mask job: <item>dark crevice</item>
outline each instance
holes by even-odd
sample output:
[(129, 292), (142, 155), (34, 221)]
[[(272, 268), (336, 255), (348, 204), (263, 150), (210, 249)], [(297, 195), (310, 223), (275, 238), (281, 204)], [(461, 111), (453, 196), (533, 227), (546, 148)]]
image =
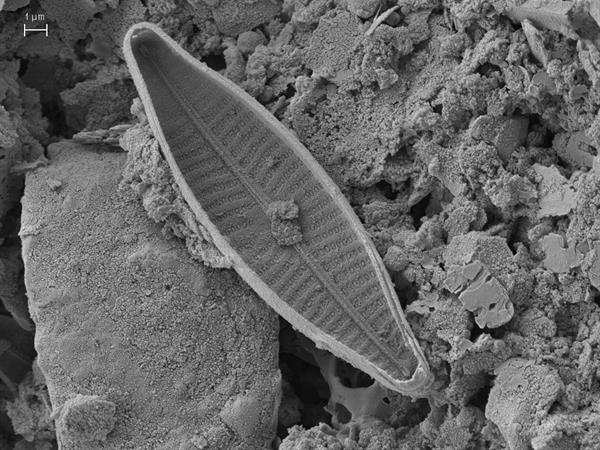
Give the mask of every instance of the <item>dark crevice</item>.
[(484, 333), (484, 331), (480, 328), (477, 326), (473, 326), (472, 331), (471, 329), (470, 338), (469, 336), (470, 341), (474, 342), (478, 337)]
[(395, 190), (391, 184), (385, 181), (379, 181), (375, 186), (386, 198), (390, 200), (394, 200), (396, 199), (398, 195), (398, 191)]
[(91, 36), (87, 38), (78, 40), (73, 47), (77, 60), (82, 61), (93, 61), (97, 58), (91, 53), (88, 53), (87, 48), (88, 48), (88, 44), (92, 41)]
[(487, 220), (482, 229), (485, 231), (490, 229), (497, 225), (505, 223), (502, 218), (500, 209), (495, 206), (490, 207), (485, 209)]
[(37, 90), (40, 94), (40, 101), (43, 116), (47, 118), (49, 123), (47, 131), (50, 136), (70, 138), (76, 130), (73, 129), (67, 124), (64, 106), (60, 97), (61, 92), (74, 86), (76, 81), (73, 76), (71, 69), (71, 65), (67, 63), (63, 64), (45, 59), (40, 58), (30, 60), (22, 66), (23, 74), (20, 79), (27, 86)]
[(222, 70), (226, 68), (226, 64), (225, 59), (223, 54), (216, 55), (214, 54), (210, 54), (201, 60), (208, 65), (207, 66), (216, 71)]
[(395, 57), (392, 64), (393, 68), (397, 73), (400, 72), (400, 68), (403, 68), (409, 65), (411, 60), (415, 55), (424, 50), (428, 48), (429, 44), (429, 40), (416, 44), (413, 48), (413, 51), (407, 55), (399, 56), (400, 57)]
[(421, 220), (426, 214), (427, 208), (431, 199), (431, 195), (429, 194), (413, 206), (411, 207), (410, 211), (410, 215), (412, 216), (415, 229), (419, 229), (421, 225)]
[(507, 239), (507, 243), (513, 252), (515, 254), (519, 243), (527, 244), (529, 242), (527, 236), (527, 232), (531, 225), (530, 220), (525, 217), (518, 217), (512, 224)]
[(398, 272), (391, 272), (390, 274), (395, 287), (395, 290), (398, 296), (401, 305), (403, 309), (414, 301), (418, 299), (419, 293), (418, 289), (410, 282), (406, 279), (402, 273)]
[(341, 404), (337, 403), (336, 403), (334, 409), (335, 407), (335, 415), (337, 419), (340, 423), (344, 424), (348, 423), (352, 419), (352, 415), (348, 409)]
[[(331, 425), (331, 415), (324, 409), (328, 403), (330, 395), (329, 388), (310, 352), (306, 349), (304, 345), (312, 345), (306, 338), (299, 336), (289, 323), (280, 317), (280, 328), (279, 339), (280, 343), (279, 358), (279, 366), (284, 380), (288, 382), (296, 396), (301, 400), (302, 404), (300, 411), (300, 420), (299, 424), (306, 428), (310, 428), (321, 423)], [(278, 427), (278, 436), (283, 439), (287, 434), (287, 428), (280, 423)], [(285, 407), (285, 397), (282, 402), (282, 407)]]
[(600, 307), (600, 293), (597, 289), (592, 287), (591, 290), (590, 295), (591, 293), (591, 299), (593, 303)]
[(491, 329), (486, 329), (486, 331), (492, 338), (497, 339), (503, 339), (507, 332), (507, 330), (505, 326), (500, 327)]
[[(309, 364), (297, 357), (291, 354), (280, 354), (280, 368), (283, 378), (289, 382), (295, 394), (302, 402), (302, 406), (300, 409), (300, 425), (306, 428), (310, 428), (321, 423), (325, 423), (331, 425), (331, 415), (325, 411), (329, 398), (329, 393), (327, 385), (318, 368)], [(283, 427), (279, 427), (284, 429), (278, 429), (278, 435), (282, 438), (287, 435), (287, 430)], [(323, 385), (322, 389), (315, 389), (314, 386), (318, 379), (322, 381)], [(326, 396), (323, 392), (327, 392)]]
[(492, 384), (491, 381), (491, 376), (485, 375), (485, 381), (483, 387), (480, 388), (475, 395), (473, 395), (467, 404), (469, 406), (474, 406), (481, 409), (481, 410), (485, 410), (487, 403)]
[[(256, 27), (252, 30), (258, 33), (261, 34), (269, 41), (271, 38), (272, 37), (266, 24), (261, 24)], [(283, 16), (283, 14), (279, 15), (282, 16)]]
[[(22, 206), (20, 202), (14, 205), (0, 221), (0, 240), (2, 241), (2, 245), (20, 244), (21, 240), (18, 235), (21, 225), (21, 221), (20, 219), (22, 211)], [(22, 185), (19, 189), (19, 196), (21, 197), (24, 192), (24, 186)]]
[(518, 108), (515, 112), (519, 115), (528, 117), (529, 123), (529, 130), (537, 132), (535, 145), (539, 147), (545, 147), (543, 148), (551, 147), (555, 134), (549, 130), (544, 124), (544, 122), (541, 117), (537, 114), (533, 113), (525, 113)]
[(365, 373), (354, 367), (342, 360), (338, 359), (336, 361), (336, 374), (344, 386), (351, 388), (369, 387), (374, 383), (374, 379), (369, 376)]
[(23, 77), (24, 75), (27, 71), (29, 64), (30, 59), (19, 59), (19, 67), (18, 74), (19, 78)]
[(291, 84), (288, 84), (285, 93), (284, 91), (284, 96), (289, 99), (293, 97), (296, 93), (296, 90), (294, 84), (290, 83)]
[(588, 74), (583, 69), (579, 69), (574, 72), (573, 77), (573, 84), (578, 85), (576, 84), (583, 85), (590, 85), (591, 83)]
[(50, 102), (42, 104), (42, 114), (48, 118), (52, 118), (49, 122), (48, 130), (47, 130), (50, 136), (58, 136), (66, 138), (71, 138), (76, 132), (76, 130), (72, 129), (67, 123), (64, 107), (61, 98), (56, 98)]
[(494, 72), (500, 72), (501, 68), (498, 66), (494, 64), (487, 62), (478, 67), (477, 71), (475, 72), (479, 74), (486, 77), (490, 75)]

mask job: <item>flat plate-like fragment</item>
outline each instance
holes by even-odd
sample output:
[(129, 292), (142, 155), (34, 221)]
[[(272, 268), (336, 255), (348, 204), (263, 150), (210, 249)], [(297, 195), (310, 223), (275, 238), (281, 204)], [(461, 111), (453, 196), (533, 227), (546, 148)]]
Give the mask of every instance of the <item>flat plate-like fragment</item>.
[(506, 13), (509, 18), (516, 22), (522, 22), (528, 19), (535, 27), (548, 29), (560, 32), (569, 37), (576, 37), (572, 28), (569, 22), (568, 13), (573, 7), (573, 1), (551, 0), (530, 0), (519, 6), (511, 6)]
[[(428, 365), (405, 319), (388, 275), (366, 232), (338, 188), (295, 137), (259, 104), (241, 89), (189, 55), (153, 24), (142, 23), (131, 28), (125, 38), (124, 51), (131, 72), (147, 112), (150, 123), (185, 198), (201, 223), (208, 229), (218, 249), (233, 260), (233, 267), (264, 300), (294, 326), (319, 345), (368, 373), (387, 387), (408, 394), (418, 395), (431, 380)], [(300, 236), (281, 245), (273, 234), (268, 205), (291, 200), (297, 205)], [(275, 154), (279, 164), (268, 164)]]

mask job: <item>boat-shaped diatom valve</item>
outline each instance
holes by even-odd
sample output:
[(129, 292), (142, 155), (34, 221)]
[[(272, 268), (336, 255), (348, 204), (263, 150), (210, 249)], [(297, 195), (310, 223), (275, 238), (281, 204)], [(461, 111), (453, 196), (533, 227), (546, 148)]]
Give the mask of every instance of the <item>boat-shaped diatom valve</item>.
[(274, 310), (315, 343), (367, 373), (386, 387), (413, 396), (424, 395), (431, 380), (428, 364), (403, 314), (388, 273), (361, 223), (336, 185), (297, 138), (262, 106), (240, 88), (187, 53), (155, 25), (140, 22), (129, 30), (124, 40), (124, 54), (153, 131), (185, 199), (210, 234), (217, 248), (231, 259), (233, 268)]

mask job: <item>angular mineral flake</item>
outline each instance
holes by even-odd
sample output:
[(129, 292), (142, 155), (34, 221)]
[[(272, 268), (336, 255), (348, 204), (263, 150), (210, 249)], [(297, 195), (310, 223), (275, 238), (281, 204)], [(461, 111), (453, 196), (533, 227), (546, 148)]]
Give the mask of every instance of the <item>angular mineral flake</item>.
[(566, 273), (571, 269), (580, 265), (580, 256), (577, 251), (574, 244), (565, 247), (565, 239), (560, 234), (551, 233), (544, 237), (540, 240), (541, 246), (545, 254), (545, 258), (543, 261), (543, 265), (549, 270), (556, 273)]
[(538, 187), (540, 195), (538, 217), (562, 216), (567, 214), (576, 207), (576, 193), (565, 177), (561, 174), (555, 166), (548, 167), (535, 163), (532, 167), (538, 175), (542, 178)]

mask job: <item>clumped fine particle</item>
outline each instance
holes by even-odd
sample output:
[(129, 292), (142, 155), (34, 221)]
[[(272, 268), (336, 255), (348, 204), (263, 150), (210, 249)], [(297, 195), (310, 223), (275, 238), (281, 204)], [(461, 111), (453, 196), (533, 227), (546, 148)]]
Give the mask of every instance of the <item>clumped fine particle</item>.
[(556, 370), (546, 365), (537, 364), (533, 361), (520, 358), (515, 358), (507, 361), (496, 370), (496, 377), (485, 410), (486, 417), (497, 425), (511, 450), (524, 450), (529, 448), (531, 437), (537, 426), (548, 413), (549, 409), (563, 389), (564, 385)]
[(483, 413), (479, 408), (468, 406), (461, 409), (458, 414), (454, 416), (451, 412), (439, 428), (439, 434), (436, 438), (435, 443), (438, 448), (457, 450), (466, 450), (474, 448), (478, 448), (479, 434), (485, 423), (485, 418)]
[(318, 75), (331, 80), (340, 81), (350, 77), (350, 65), (353, 49), (362, 35), (358, 19), (350, 13), (334, 10), (322, 17), (316, 30), (312, 33), (306, 57), (306, 65)]
[(454, 151), (446, 147), (432, 143), (427, 143), (423, 142), (421, 147), (421, 143), (417, 143), (417, 147), (419, 156), (427, 166), (428, 173), (440, 181), (453, 196), (460, 196), (468, 190), (468, 186), (465, 178), (461, 172), (460, 164), (457, 160)]
[[(245, 31), (251, 30), (259, 25), (267, 22), (277, 15), (281, 9), (281, 4), (279, 0), (219, 0), (212, 10), (213, 16), (218, 29), (223, 33), (230, 36), (236, 36)], [(207, 1), (206, 3), (215, 3)]]
[(367, 19), (373, 16), (381, 6), (380, 0), (348, 0), (348, 10), (357, 16), (363, 19)]
[(83, 446), (87, 443), (106, 440), (107, 435), (112, 431), (116, 422), (115, 412), (117, 406), (112, 402), (95, 395), (84, 395), (78, 394), (73, 398), (66, 401), (59, 409), (56, 413), (57, 416), (56, 421), (57, 433), (60, 441), (66, 441), (74, 443), (78, 443)]
[(42, 448), (44, 444), (50, 446), (55, 443), (56, 438), (55, 423), (52, 417), (52, 410), (45, 382), (37, 364), (34, 362), (33, 369), (19, 385), (18, 390), (18, 394), (11, 400), (6, 403), (6, 412), (16, 433), (24, 438), (24, 440)]
[(65, 105), (66, 119), (70, 126), (77, 130), (83, 130), (90, 131), (108, 128), (121, 124), (129, 119), (129, 113), (131, 102), (135, 97), (132, 83), (126, 79), (126, 75), (122, 67), (100, 70), (95, 79), (90, 79), (77, 83), (73, 88), (65, 90), (60, 94), (61, 98)]
[(498, 277), (506, 274), (511, 270), (513, 254), (505, 239), (500, 236), (490, 236), (483, 232), (472, 231), (463, 235), (454, 237), (444, 251), (444, 260), (446, 265), (464, 265), (477, 260), (487, 267), (492, 275)]
[(239, 50), (245, 55), (252, 54), (258, 45), (263, 45), (267, 42), (265, 37), (262, 33), (255, 31), (245, 31), (238, 35), (236, 44)]
[[(273, 375), (256, 381), (255, 385), (250, 388), (231, 397), (224, 405), (218, 415), (220, 419), (240, 437), (242, 442), (251, 442), (257, 439), (257, 430), (265, 429), (265, 426), (274, 429), (276, 425), (278, 407), (281, 400), (281, 378), (280, 374), (277, 370)], [(263, 397), (266, 392), (272, 392), (273, 396), (270, 398)]]
[(288, 430), (288, 435), (280, 447), (280, 450), (324, 449), (339, 450), (345, 449), (341, 441), (336, 437), (334, 433), (330, 433), (327, 426), (319, 427), (315, 427), (308, 430), (299, 425), (295, 425)]
[(297, 204), (292, 200), (286, 201), (277, 201), (270, 203), (267, 210), (271, 223), (271, 233), (279, 245), (284, 246), (288, 246), (296, 244), (302, 241), (302, 234), (299, 221), (299, 209)]
[(29, 4), (29, 0), (3, 0), (1, 1), (0, 2), (0, 11), (15, 11), (28, 5)]
[(127, 30), (130, 26), (146, 17), (146, 2), (138, 0), (119, 0), (105, 6), (102, 11), (103, 12), (95, 14), (94, 19), (86, 28), (91, 38), (91, 42), (88, 47), (89, 51), (93, 53), (100, 58), (106, 60), (113, 60), (116, 55), (122, 58), (121, 45), (124, 36)]
[(600, 241), (596, 241), (592, 244), (592, 248), (590, 254), (592, 260), (587, 271), (590, 282), (596, 289), (600, 290)]
[(163, 232), (166, 236), (175, 236), (185, 240), (189, 253), (196, 259), (209, 266), (220, 268), (231, 267), (231, 262), (214, 245), (208, 233), (202, 225), (198, 223), (174, 182), (173, 177), (159, 150), (158, 142), (154, 138), (147, 126), (138, 125), (128, 129), (121, 138), (120, 144), (128, 153), (127, 164), (124, 168), (121, 187), (128, 186), (141, 196), (143, 204), (150, 218), (156, 222), (164, 223)]
[(39, 4), (49, 19), (53, 20), (58, 26), (61, 35), (67, 43), (72, 44), (76, 41), (84, 36), (86, 24), (93, 16), (97, 12), (97, 8), (93, 0), (41, 0)]
[[(289, 112), (292, 126), (300, 139), (309, 149), (330, 175), (341, 186), (349, 186), (365, 188), (372, 186), (384, 178), (386, 167), (391, 168), (392, 156), (399, 153), (399, 148), (405, 146), (410, 137), (398, 131), (403, 129), (404, 123), (399, 106), (389, 102), (388, 95), (383, 90), (376, 93), (363, 92), (358, 95), (341, 91), (312, 78), (300, 77), (297, 83), (297, 91), (290, 103)], [(409, 178), (416, 173), (417, 169), (412, 167), (412, 157), (407, 156), (401, 168), (405, 177)]]
[(499, 156), (505, 163), (509, 161), (514, 151), (526, 141), (529, 122), (527, 118), (515, 116), (511, 117), (482, 115), (476, 118), (471, 125), (470, 130), (471, 136), (477, 140), (483, 140), (496, 147)]

